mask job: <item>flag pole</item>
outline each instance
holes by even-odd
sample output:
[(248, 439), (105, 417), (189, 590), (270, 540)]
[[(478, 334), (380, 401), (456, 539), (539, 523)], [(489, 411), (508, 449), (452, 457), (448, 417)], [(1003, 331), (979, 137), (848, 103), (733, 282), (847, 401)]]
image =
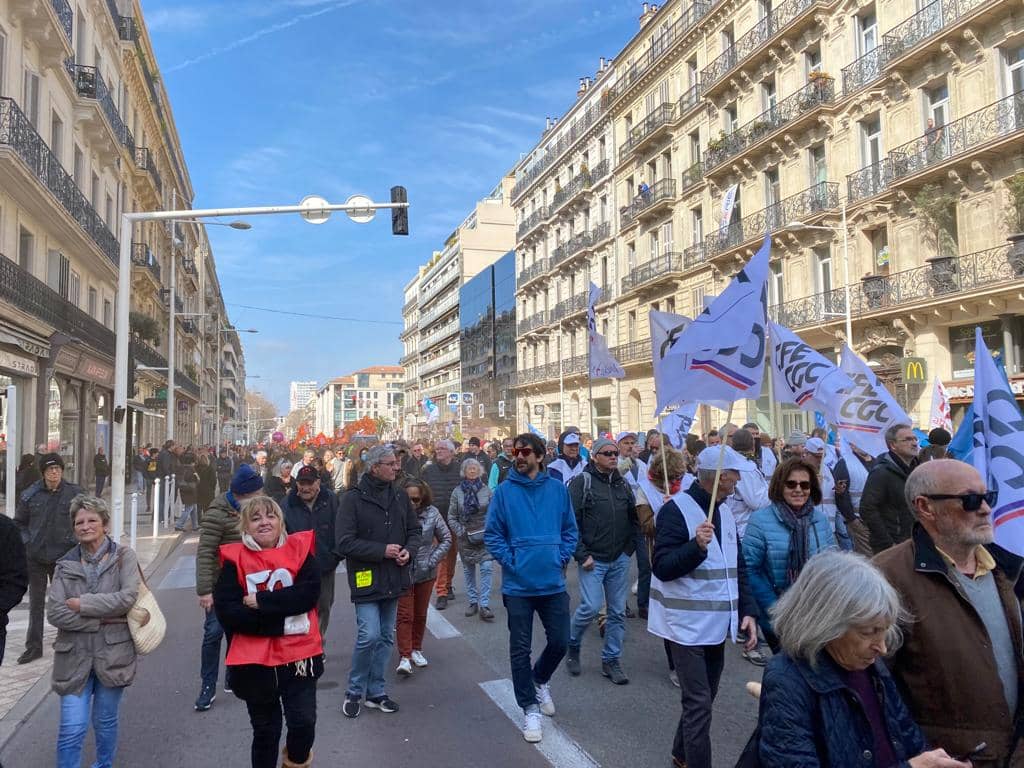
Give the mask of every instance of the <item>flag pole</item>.
[(667, 468), (666, 445), (666, 436), (661, 428), (661, 421), (664, 415), (664, 410), (658, 414), (656, 421), (657, 428), (661, 441), (661, 455), (663, 468), (665, 489), (664, 490), (664, 496), (666, 500), (671, 495)]
[[(709, 506), (708, 517), (707, 515), (708, 522), (712, 522), (714, 508), (724, 460), (725, 452), (725, 443), (723, 442), (720, 449), (718, 462), (715, 477), (711, 494), (711, 502)], [(728, 409), (726, 424), (731, 422), (734, 405), (734, 402), (731, 402)]]

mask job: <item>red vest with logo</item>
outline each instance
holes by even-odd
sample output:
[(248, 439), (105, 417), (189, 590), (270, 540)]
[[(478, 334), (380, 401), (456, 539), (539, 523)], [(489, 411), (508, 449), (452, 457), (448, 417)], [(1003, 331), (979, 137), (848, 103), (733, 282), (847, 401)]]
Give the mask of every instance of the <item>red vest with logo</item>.
[[(306, 559), (314, 550), (314, 531), (305, 531), (289, 534), (283, 546), (267, 550), (253, 551), (238, 543), (221, 545), (219, 550), (221, 563), (230, 562), (235, 565), (240, 585), (247, 595), (266, 590), (272, 591), (292, 585)], [(226, 662), (227, 666), (253, 664), (272, 667), (309, 658), (323, 653), (316, 607), (306, 613), (285, 619), (285, 634), (273, 637), (250, 635), (240, 633), (232, 635)]]

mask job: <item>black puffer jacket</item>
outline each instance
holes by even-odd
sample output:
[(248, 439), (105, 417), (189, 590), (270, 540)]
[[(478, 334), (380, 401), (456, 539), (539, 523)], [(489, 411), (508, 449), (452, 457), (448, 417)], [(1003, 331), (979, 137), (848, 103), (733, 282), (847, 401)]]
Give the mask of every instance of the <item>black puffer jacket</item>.
[(15, 516), (15, 521), (21, 531), (22, 539), (25, 544), (27, 557), (40, 562), (54, 563), (78, 543), (73, 534), (69, 513), (71, 500), (83, 491), (80, 486), (63, 481), (54, 491), (47, 491), (44, 480), (39, 480), (23, 492), (19, 499)]
[(870, 533), (871, 550), (876, 554), (910, 538), (915, 519), (904, 497), (904, 488), (908, 475), (918, 464), (916, 458), (908, 467), (890, 452), (878, 457), (866, 480), (860, 503), (860, 514)]
[[(612, 562), (622, 554), (633, 555), (636, 537), (639, 530), (634, 497), (630, 487), (616, 469), (607, 475), (599, 472), (591, 461), (580, 475), (569, 482), (568, 489), (575, 513), (579, 537), (574, 557), (581, 565), (589, 556), (600, 562)], [(589, 477), (589, 493), (587, 487)]]
[(281, 504), (288, 534), (312, 529), (315, 533), (315, 558), (322, 574), (332, 574), (341, 560), (335, 551), (335, 528), (338, 509), (338, 497), (326, 487), (322, 485), (314, 501), (312, 511), (308, 508), (303, 500), (298, 497), (297, 488), (293, 488)]
[(460, 462), (454, 459), (447, 465), (442, 465), (435, 461), (430, 462), (423, 467), (420, 473), (420, 477), (430, 487), (434, 505), (441, 513), (443, 518), (447, 521), (452, 492), (461, 482), (460, 472), (461, 468)]
[[(406, 494), (366, 473), (356, 487), (345, 492), (341, 499), (336, 524), (336, 554), (347, 559), (347, 573), (352, 602), (359, 603), (398, 598), (412, 583), (412, 569), (420, 542), (422, 530), (420, 522)], [(404, 566), (399, 566), (395, 559), (385, 557), (387, 544), (397, 544), (409, 551), (410, 559)]]

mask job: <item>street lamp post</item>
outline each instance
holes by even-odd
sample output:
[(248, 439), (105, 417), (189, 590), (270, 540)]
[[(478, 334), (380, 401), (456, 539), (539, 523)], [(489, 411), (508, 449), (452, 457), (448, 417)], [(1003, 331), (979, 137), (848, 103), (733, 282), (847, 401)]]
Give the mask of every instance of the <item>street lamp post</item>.
[[(852, 316), (849, 267), (849, 254), (847, 220), (846, 202), (843, 201), (841, 211), (842, 219), (841, 230), (843, 238), (843, 245), (844, 257), (843, 261), (844, 277), (845, 328), (847, 345), (853, 346), (852, 324)], [(816, 225), (809, 225), (797, 220), (786, 224), (785, 229), (792, 230), (814, 230), (836, 232), (840, 231), (840, 228)], [(837, 313), (826, 313), (826, 315), (837, 316)]]

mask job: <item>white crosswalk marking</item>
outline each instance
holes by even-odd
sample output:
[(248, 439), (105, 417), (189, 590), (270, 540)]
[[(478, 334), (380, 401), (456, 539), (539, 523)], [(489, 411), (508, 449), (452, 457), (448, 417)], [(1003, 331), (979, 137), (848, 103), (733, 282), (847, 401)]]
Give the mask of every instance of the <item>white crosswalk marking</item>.
[(195, 577), (196, 555), (181, 555), (170, 571), (165, 575), (158, 588), (159, 589), (173, 589), (194, 588), (196, 584)]
[(427, 618), (427, 628), (436, 639), (449, 639), (455, 637), (461, 636), (461, 632), (438, 612), (433, 606), (429, 606)]

